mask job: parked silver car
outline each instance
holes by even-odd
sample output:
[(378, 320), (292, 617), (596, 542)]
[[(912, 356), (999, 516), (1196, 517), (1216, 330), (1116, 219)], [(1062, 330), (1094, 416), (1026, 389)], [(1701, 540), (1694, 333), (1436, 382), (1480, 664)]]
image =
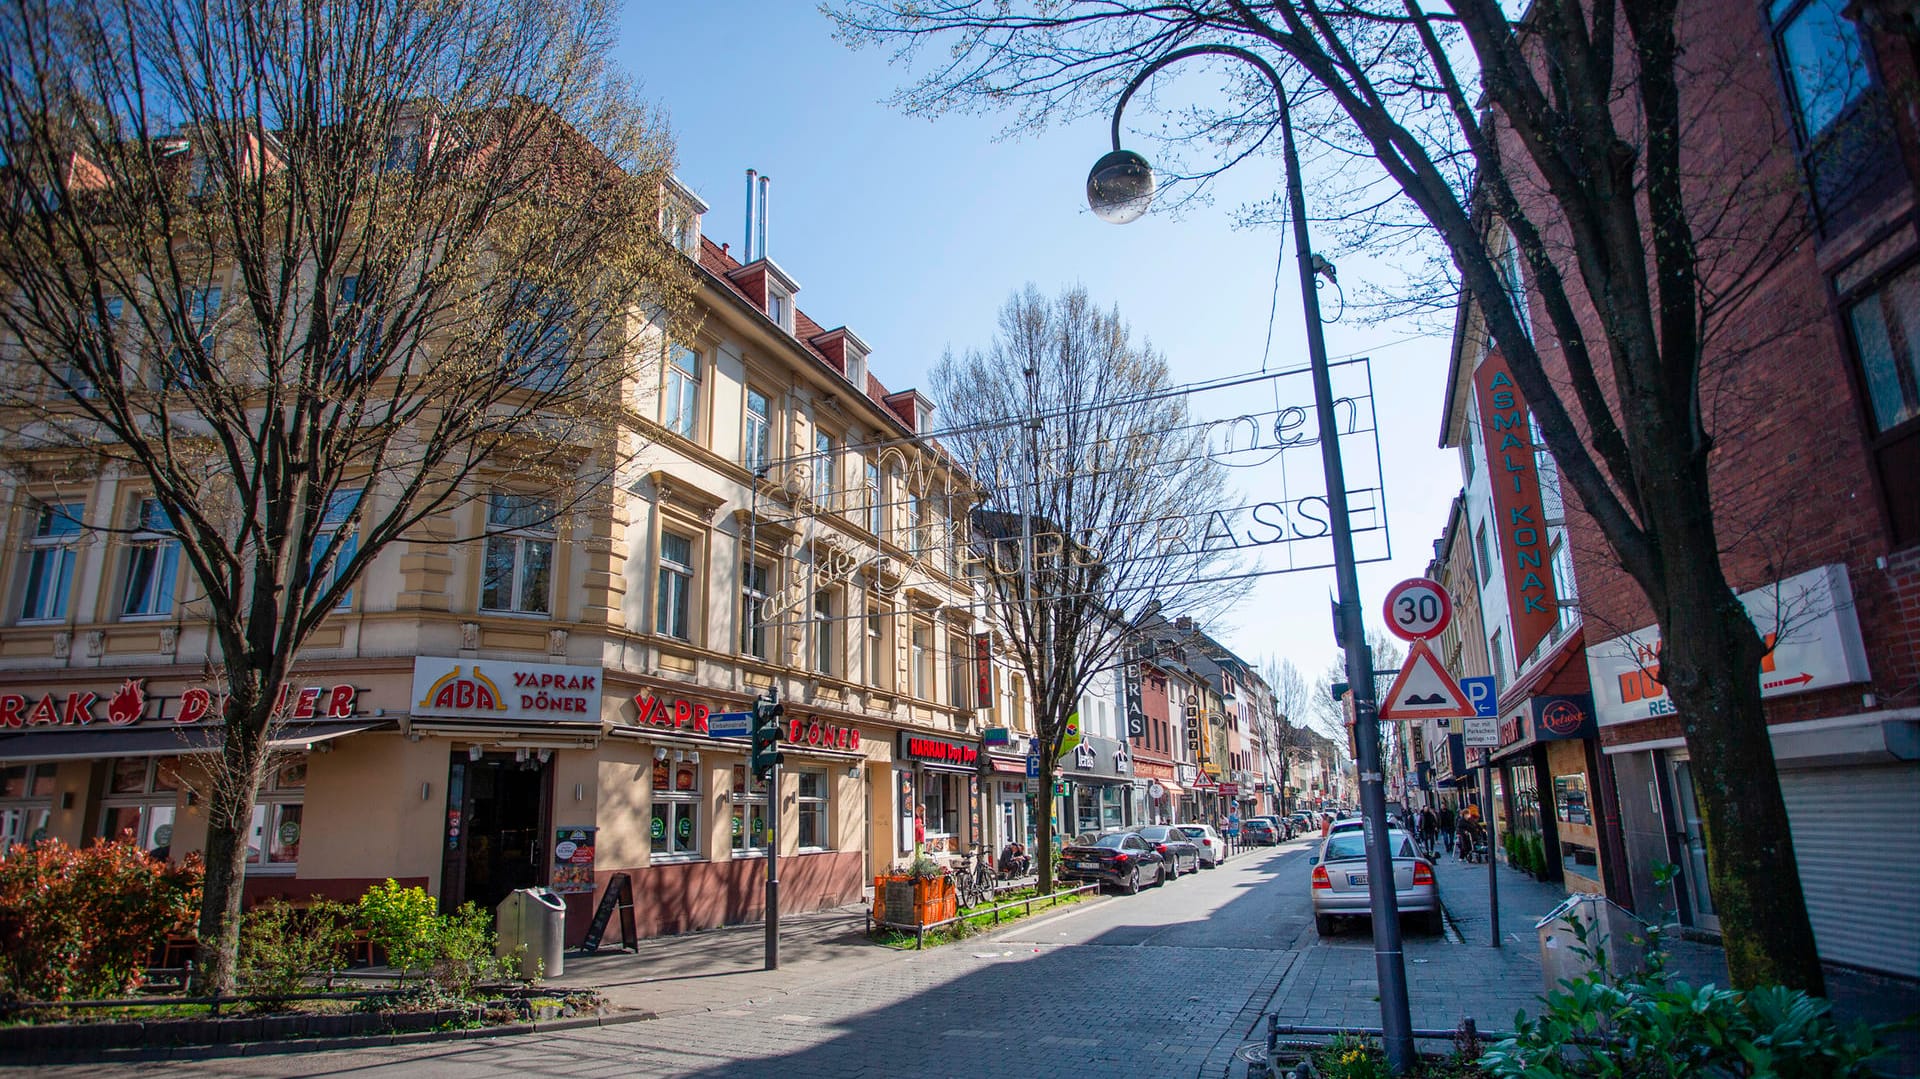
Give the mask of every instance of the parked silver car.
[(1200, 848), (1200, 864), (1206, 868), (1215, 868), (1225, 859), (1225, 842), (1211, 825), (1199, 824), (1184, 824), (1175, 826)]
[[(1335, 917), (1371, 918), (1370, 885), (1363, 830), (1337, 831), (1326, 838), (1313, 858), (1310, 891), (1317, 932), (1323, 936), (1333, 934)], [(1393, 858), (1395, 892), (1400, 914), (1415, 916), (1424, 929), (1437, 934), (1443, 930), (1442, 907), (1432, 865), (1418, 854), (1410, 836), (1401, 830), (1389, 830), (1387, 839)]]

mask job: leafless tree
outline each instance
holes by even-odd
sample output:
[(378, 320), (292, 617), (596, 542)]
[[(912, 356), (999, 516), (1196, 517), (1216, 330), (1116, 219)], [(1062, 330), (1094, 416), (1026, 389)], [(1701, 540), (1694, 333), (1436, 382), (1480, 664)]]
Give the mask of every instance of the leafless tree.
[[(1772, 73), (1750, 56), (1768, 47), (1762, 30), (1664, 0), (1549, 0), (1520, 6), (1473, 0), (1426, 6), (1404, 0), (1172, 0), (1061, 5), (1040, 0), (840, 0), (827, 6), (849, 41), (895, 45), (906, 62), (928, 61), (900, 102), (911, 110), (1014, 109), (1018, 128), (1109, 112), (1122, 86), (1147, 65), (1185, 47), (1241, 48), (1286, 72), (1300, 125), (1322, 156), (1320, 194), (1356, 244), (1405, 251), (1420, 281), (1407, 292), (1449, 305), (1456, 283), (1471, 297), (1518, 382), (1573, 499), (1604, 538), (1608, 557), (1643, 591), (1663, 635), (1660, 676), (1673, 698), (1699, 779), (1711, 882), (1735, 985), (1774, 982), (1816, 991), (1823, 987), (1756, 678), (1765, 646), (1729, 583), (1709, 467), (1716, 437), (1751, 417), (1725, 388), (1738, 378), (1740, 342), (1756, 319), (1770, 335), (1820, 315), (1803, 304), (1761, 302), (1754, 290), (1808, 231), (1784, 132), (1742, 126), (1780, 122)], [(1256, 65), (1214, 60), (1226, 97), (1216, 106), (1180, 106), (1173, 133), (1229, 164), (1275, 143), (1276, 93)]]
[(40, 484), (77, 484), (107, 461), (149, 487), (158, 511), (136, 525), (176, 541), (191, 575), (183, 610), (210, 623), (223, 682), (214, 688), (225, 731), (208, 811), (205, 900), (199, 921), (198, 989), (231, 991), (250, 815), (267, 762), (276, 701), (303, 646), (394, 541), (456, 542), (453, 509), (506, 472), (543, 496), (489, 506), (488, 528), (550, 520), (599, 491), (631, 445), (627, 369), (639, 342), (678, 331), (692, 294), (691, 266), (659, 228), (672, 149), (661, 125), (606, 66), (613, 10), (598, 0), (207, 0), (7, 0), (0, 12), (0, 131), (7, 188), (0, 202), (0, 315), (8, 356), (1, 404), (9, 463)]
[[(979, 486), (972, 557), (982, 576), (989, 619), (1008, 643), (1030, 688), (1041, 776), (1051, 777), (1069, 738), (1069, 719), (1094, 672), (1112, 663), (1127, 639), (1126, 626), (1164, 608), (1210, 617), (1230, 601), (1235, 564), (1228, 553), (1207, 544), (1206, 515), (1230, 505), (1222, 468), (1208, 458), (1201, 429), (1192, 423), (1162, 356), (1133, 342), (1117, 311), (1102, 312), (1078, 288), (1048, 300), (1030, 285), (1002, 307), (996, 339), (985, 350), (945, 356), (930, 380), (950, 425), (942, 441)], [(1049, 813), (1037, 813), (1041, 889), (1052, 889), (1053, 835)]]

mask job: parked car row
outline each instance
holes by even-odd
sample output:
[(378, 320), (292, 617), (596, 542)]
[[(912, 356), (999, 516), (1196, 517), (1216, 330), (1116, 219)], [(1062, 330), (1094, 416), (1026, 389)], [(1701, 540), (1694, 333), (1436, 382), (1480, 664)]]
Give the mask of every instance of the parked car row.
[(1143, 887), (1156, 887), (1170, 879), (1216, 866), (1224, 859), (1224, 843), (1209, 825), (1151, 825), (1129, 830), (1123, 829), (1077, 835), (1060, 850), (1059, 878), (1066, 881), (1095, 882), (1119, 888), (1131, 896)]

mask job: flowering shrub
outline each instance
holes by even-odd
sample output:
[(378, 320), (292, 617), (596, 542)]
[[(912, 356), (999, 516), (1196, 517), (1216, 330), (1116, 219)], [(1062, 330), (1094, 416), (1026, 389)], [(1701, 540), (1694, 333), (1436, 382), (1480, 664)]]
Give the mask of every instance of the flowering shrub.
[(153, 857), (127, 841), (99, 842), (79, 850), (53, 840), (29, 846), (15, 846), (0, 856), (0, 997), (52, 1000), (110, 997), (128, 993), (141, 985), (149, 956), (169, 932), (189, 929), (202, 897), (203, 870), (197, 854), (178, 865)]
[(358, 902), (359, 917), (368, 930), (371, 940), (385, 951), (389, 965), (403, 973), (423, 969), (436, 957), (440, 926), (436, 900), (420, 887), (400, 887), (391, 877), (366, 892)]
[(238, 967), (245, 985), (252, 992), (290, 994), (306, 989), (309, 975), (347, 966), (356, 910), (352, 905), (317, 898), (305, 907), (295, 907), (280, 899), (267, 900), (245, 915), (240, 936)]

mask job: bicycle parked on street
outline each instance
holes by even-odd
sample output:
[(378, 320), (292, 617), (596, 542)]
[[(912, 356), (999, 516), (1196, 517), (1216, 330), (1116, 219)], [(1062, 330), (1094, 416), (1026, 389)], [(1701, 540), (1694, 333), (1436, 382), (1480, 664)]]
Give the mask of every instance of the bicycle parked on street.
[(975, 844), (964, 858), (961, 864), (949, 872), (955, 886), (957, 903), (960, 908), (969, 908), (992, 900), (996, 893), (996, 877), (991, 860), (984, 856), (979, 846)]

